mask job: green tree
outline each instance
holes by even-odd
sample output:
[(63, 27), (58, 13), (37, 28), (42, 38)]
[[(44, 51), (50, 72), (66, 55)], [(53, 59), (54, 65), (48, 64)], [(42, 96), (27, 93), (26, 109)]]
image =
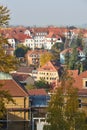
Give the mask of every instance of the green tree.
[(52, 47), (53, 50), (55, 48), (60, 50), (60, 51), (64, 50), (64, 43), (62, 42), (56, 42)]
[(76, 38), (75, 35), (71, 42), (70, 47), (73, 48), (76, 46), (76, 47), (81, 49), (82, 51), (84, 47), (85, 42), (84, 44), (84, 42), (82, 33), (80, 32)]
[(82, 32), (81, 34), (80, 32), (76, 40), (76, 42), (77, 48), (78, 46), (81, 50), (82, 49), (84, 48), (84, 44)]
[(87, 47), (85, 45), (84, 52), (85, 56), (83, 60), (81, 62), (82, 67), (82, 71), (86, 71), (87, 69)]
[[(8, 55), (7, 54), (4, 49), (6, 43), (7, 44), (8, 44), (7, 39), (6, 39), (2, 36), (0, 34), (0, 72), (4, 72), (8, 73), (13, 70), (16, 69), (16, 65), (17, 61), (16, 61), (15, 57)], [(0, 87), (0, 119), (4, 118), (5, 114), (6, 114), (6, 110), (5, 103), (9, 102), (10, 101), (14, 102), (13, 101), (13, 100), (11, 96), (8, 91), (4, 90), (3, 89), (3, 84), (1, 84)], [(1, 5), (0, 6), (0, 29), (3, 25), (4, 26), (8, 25), (8, 22), (10, 18), (9, 15), (9, 9), (8, 11), (7, 7), (5, 7)]]
[(28, 47), (21, 45), (19, 45), (16, 49), (14, 53), (17, 58), (24, 57), (26, 53), (29, 49)]
[(62, 42), (58, 43), (60, 42), (56, 42), (52, 47), (51, 52), (53, 56), (53, 59), (57, 61), (60, 61), (60, 53), (64, 48), (64, 43)]
[(8, 8), (1, 5), (0, 6), (0, 27), (8, 25), (8, 24), (10, 17)]
[(73, 82), (75, 81), (66, 73), (68, 72), (64, 73), (62, 78), (60, 86), (55, 90), (51, 97), (51, 99), (49, 103), (47, 115), (47, 119), (48, 125), (45, 125), (44, 130), (86, 130), (87, 128), (86, 121), (86, 117), (85, 113), (81, 110), (79, 110), (78, 95), (78, 90), (75, 88)]
[(78, 57), (79, 53), (78, 52), (77, 47), (74, 47), (70, 56), (69, 63), (68, 67), (69, 65), (69, 69), (74, 70), (75, 69), (79, 69), (77, 67), (79, 63), (79, 58)]
[(61, 50), (58, 44), (60, 43), (55, 43), (52, 47), (51, 52), (53, 56), (53, 59), (59, 61), (60, 61), (60, 54)]
[(70, 52), (68, 52), (70, 51), (66, 52), (65, 57), (65, 66), (66, 64), (68, 68), (70, 56)]
[(51, 88), (52, 90), (52, 86), (46, 82), (42, 77), (40, 80), (35, 82), (36, 89), (37, 88), (43, 88), (47, 90), (48, 92)]

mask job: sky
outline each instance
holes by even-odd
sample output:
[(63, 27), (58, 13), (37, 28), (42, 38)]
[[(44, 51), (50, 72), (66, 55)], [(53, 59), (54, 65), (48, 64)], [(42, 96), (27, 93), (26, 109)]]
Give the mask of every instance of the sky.
[(77, 25), (86, 24), (87, 22), (87, 0), (0, 0), (0, 5), (2, 5), (7, 6), (10, 11), (10, 22), (9, 20), (10, 25), (16, 25), (33, 26), (45, 26), (54, 25), (54, 26)]

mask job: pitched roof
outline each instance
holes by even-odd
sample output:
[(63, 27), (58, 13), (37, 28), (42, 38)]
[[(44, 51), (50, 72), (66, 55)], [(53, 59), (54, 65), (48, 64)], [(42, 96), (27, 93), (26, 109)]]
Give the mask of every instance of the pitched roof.
[(25, 81), (29, 76), (29, 74), (23, 74), (13, 73), (12, 76), (13, 78), (19, 81)]
[(8, 91), (11, 95), (13, 97), (23, 97), (28, 96), (28, 95), (21, 86), (18, 85), (14, 80), (10, 79), (11, 80), (0, 80), (0, 84), (2, 84), (2, 88), (1, 86), (0, 90), (4, 90)]
[(83, 79), (86, 78), (87, 78), (87, 71), (85, 71), (83, 72), (76, 77), (75, 76), (75, 81), (74, 85), (79, 89), (83, 89), (84, 85), (83, 87)]
[(40, 95), (47, 95), (46, 91), (44, 90), (46, 89), (32, 89), (28, 91), (28, 92), (30, 96), (37, 95), (35, 96)]
[(20, 67), (17, 71), (17, 73), (23, 73), (21, 74), (26, 73), (27, 74), (32, 73), (32, 70), (34, 70), (34, 67), (30, 67), (22, 66), (24, 67)]
[(78, 75), (78, 70), (68, 70), (69, 75), (74, 78), (76, 78)]
[(57, 71), (57, 68), (53, 65), (51, 61), (48, 62), (44, 65), (37, 70), (39, 71)]
[(70, 48), (66, 48), (68, 49), (65, 49), (59, 53), (62, 54), (63, 54), (63, 55), (69, 52), (70, 54), (72, 51), (72, 49)]

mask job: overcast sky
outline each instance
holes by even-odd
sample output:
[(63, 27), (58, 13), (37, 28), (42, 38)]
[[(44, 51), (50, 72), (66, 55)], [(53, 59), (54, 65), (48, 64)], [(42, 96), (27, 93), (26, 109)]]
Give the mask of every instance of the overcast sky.
[(0, 0), (0, 5), (4, 5), (8, 7), (10, 10), (10, 15), (11, 19), (10, 21), (10, 25), (17, 25), (34, 26), (32, 25), (40, 26), (44, 26), (53, 25), (57, 26), (62, 25), (77, 25), (86, 24), (87, 22), (87, 0)]

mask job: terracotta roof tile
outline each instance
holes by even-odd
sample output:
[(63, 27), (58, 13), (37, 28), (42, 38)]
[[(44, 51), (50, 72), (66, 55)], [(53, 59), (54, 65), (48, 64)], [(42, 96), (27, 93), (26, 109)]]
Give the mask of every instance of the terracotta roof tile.
[(27, 74), (23, 74), (13, 73), (12, 76), (13, 78), (18, 80), (19, 81), (24, 81), (30, 76)]
[(32, 73), (32, 70), (34, 70), (34, 67), (20, 67), (17, 71), (17, 73), (26, 73), (27, 74)]
[(0, 80), (0, 84), (4, 85), (0, 88), (2, 90), (6, 90), (12, 95), (10, 96), (17, 97), (24, 97), (29, 95), (23, 90), (21, 86), (18, 85), (15, 81), (11, 79), (12, 80)]
[(56, 66), (53, 65), (51, 61), (48, 62), (44, 65), (37, 70), (39, 71), (43, 71), (41, 70), (46, 71), (57, 71), (57, 70)]
[(46, 91), (44, 90), (46, 89), (31, 89), (33, 90), (29, 90), (28, 92), (30, 96), (33, 95), (47, 95)]
[(78, 75), (78, 70), (68, 70), (69, 75), (73, 77), (74, 78), (76, 78)]
[(85, 71), (83, 72), (76, 77), (75, 76), (75, 81), (74, 85), (79, 89), (83, 89), (84, 85), (83, 87), (83, 79), (86, 78), (87, 80), (87, 71)]

